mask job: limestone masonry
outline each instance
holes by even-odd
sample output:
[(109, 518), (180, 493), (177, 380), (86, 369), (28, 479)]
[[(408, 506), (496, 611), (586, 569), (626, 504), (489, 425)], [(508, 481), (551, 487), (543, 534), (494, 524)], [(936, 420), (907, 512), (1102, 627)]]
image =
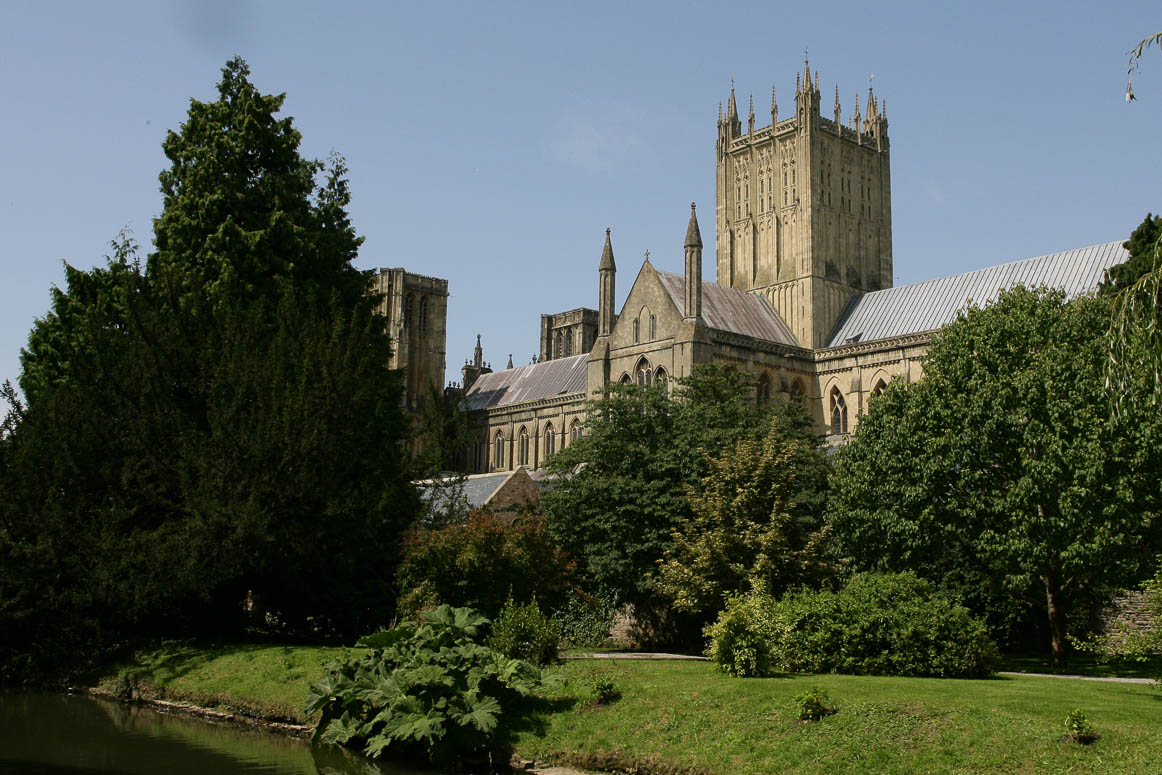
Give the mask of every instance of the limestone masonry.
[[(1072, 296), (1095, 290), (1109, 267), (1128, 258), (1119, 241), (893, 288), (889, 138), (886, 109), (869, 87), (862, 114), (858, 98), (847, 125), (843, 125), (837, 89), (831, 118), (822, 116), (819, 77), (806, 62), (796, 78), (793, 115), (781, 118), (772, 88), (769, 126), (757, 128), (752, 98), (744, 132), (732, 86), (724, 114), (720, 106), (716, 146), (716, 284), (701, 281), (703, 249), (696, 207), (692, 204), (682, 246), (683, 274), (661, 271), (646, 257), (620, 311), (614, 309), (617, 270), (610, 229), (606, 231), (597, 274), (598, 307), (541, 315), (540, 356), (531, 364), (494, 372), (485, 364), (479, 335), (473, 357), (462, 369), (462, 407), (469, 412), (475, 439), (463, 465), (467, 474), (541, 468), (546, 458), (584, 433), (585, 402), (609, 382), (655, 383), (686, 376), (697, 363), (725, 363), (754, 375), (757, 403), (780, 397), (804, 403), (819, 433), (838, 443), (853, 431), (870, 400), (894, 379), (917, 380), (934, 331), (951, 322), (967, 303), (986, 304), (1011, 285), (1059, 287)], [(408, 405), (414, 409), (425, 386), (443, 384), (447, 281), (383, 269), (376, 282), (392, 327), (395, 366), (408, 368)]]

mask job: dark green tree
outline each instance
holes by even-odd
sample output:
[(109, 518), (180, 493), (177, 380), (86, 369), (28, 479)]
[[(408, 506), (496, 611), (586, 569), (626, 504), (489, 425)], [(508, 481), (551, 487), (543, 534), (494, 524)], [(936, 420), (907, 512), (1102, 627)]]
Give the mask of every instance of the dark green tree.
[(968, 308), (936, 337), (926, 362), (924, 378), (912, 386), (895, 385), (874, 401), (851, 443), (837, 457), (829, 522), (840, 545), (860, 569), (913, 570), (979, 606), (1001, 594), (1046, 616), (1054, 661), (1063, 660), (1068, 618), (1115, 586), (1133, 582), (1149, 563), (1157, 532), (1159, 423), (1148, 413), (1112, 421), (1104, 385), (1105, 339), (1111, 304), (1104, 298), (1082, 298), (1066, 303), (1062, 293), (1018, 288), (1004, 293), (997, 302), (984, 308)]
[(22, 357), (21, 385), (27, 399), (0, 443), (5, 487), (0, 497), (0, 552), (13, 562), (0, 571), (1, 660), (44, 644), (96, 647), (133, 636), (236, 628), (245, 622), (299, 632), (353, 634), (380, 624), (394, 607), (394, 573), (399, 541), (418, 505), (406, 477), (399, 378), (386, 369), (390, 344), (363, 275), (350, 265), (360, 243), (345, 213), (349, 198), (341, 160), (325, 165), (298, 156), (299, 137), (288, 119), (275, 118), (283, 97), (262, 96), (248, 81), (246, 64), (235, 58), (224, 69), (217, 102), (192, 102), (188, 121), (164, 143), (173, 166), (161, 175), (165, 209), (155, 222), (156, 251), (143, 263), (129, 240), (119, 240), (106, 268), (83, 272), (66, 266), (66, 289), (54, 289), (52, 312), (36, 323)]
[[(549, 459), (548, 468), (559, 477), (557, 484), (544, 494), (543, 505), (550, 515), (550, 529), (558, 542), (578, 560), (581, 574), (601, 593), (611, 595), (619, 603), (632, 603), (642, 616), (665, 603), (648, 580), (671, 542), (673, 530), (692, 516), (688, 488), (696, 488), (709, 470), (709, 460), (744, 439), (761, 439), (768, 429), (770, 408), (756, 406), (754, 388), (748, 375), (723, 366), (699, 366), (690, 376), (677, 380), (669, 397), (666, 386), (611, 385), (588, 406), (585, 436)], [(805, 426), (807, 420), (800, 412), (795, 422)]]
[(1162, 234), (1162, 217), (1148, 213), (1142, 223), (1137, 227), (1123, 246), (1131, 254), (1127, 261), (1109, 268), (1103, 281), (1100, 292), (1104, 294), (1115, 294), (1132, 286), (1145, 275), (1154, 271), (1157, 267), (1156, 249)]

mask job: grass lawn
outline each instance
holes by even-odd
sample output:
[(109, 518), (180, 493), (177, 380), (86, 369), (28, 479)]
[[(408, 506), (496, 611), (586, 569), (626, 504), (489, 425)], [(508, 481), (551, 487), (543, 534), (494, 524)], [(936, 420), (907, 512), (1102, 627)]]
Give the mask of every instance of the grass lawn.
[[(613, 677), (623, 697), (605, 706), (584, 706), (583, 700), (564, 711), (542, 717), (542, 728), (520, 733), (516, 749), (521, 756), (595, 768), (634, 765), (655, 773), (908, 773), (1159, 773), (1162, 744), (1162, 692), (1149, 685), (1088, 682), (1019, 676), (976, 681), (823, 675), (751, 679), (733, 679), (705, 663), (636, 661), (577, 661), (552, 669), (547, 676), (550, 692), (557, 697), (585, 696), (585, 685), (597, 675)], [(811, 686), (826, 691), (840, 712), (817, 723), (798, 723), (793, 697)], [(1063, 741), (1065, 715), (1075, 707), (1084, 711), (1103, 737), (1090, 746)]]
[[(908, 773), (1105, 773), (1157, 775), (1162, 769), (1162, 692), (1153, 686), (1017, 676), (973, 681), (828, 675), (745, 679), (730, 678), (705, 662), (577, 660), (545, 670), (545, 691), (554, 712), (544, 710), (515, 734), (516, 753), (522, 757), (598, 770), (637, 767), (641, 775), (683, 773)], [(301, 706), (309, 684), (323, 675), (323, 665), (340, 654), (335, 647), (261, 645), (217, 646), (182, 644), (139, 654), (135, 663), (114, 669), (101, 684), (112, 690), (125, 672), (164, 697), (305, 723)], [(839, 713), (811, 724), (798, 723), (793, 698), (812, 686), (826, 691)], [(1084, 711), (1102, 738), (1087, 747), (1063, 740), (1065, 715), (1075, 708)], [(592, 680), (611, 677), (623, 696), (607, 705), (590, 704)]]
[(136, 653), (133, 663), (120, 665), (98, 683), (99, 688), (121, 694), (120, 676), (129, 673), (145, 695), (163, 699), (182, 700), (206, 707), (228, 709), (276, 720), (302, 724), (310, 721), (302, 710), (310, 683), (322, 678), (325, 665), (338, 657), (342, 649), (335, 647), (252, 644), (248, 645), (167, 644), (167, 647)]

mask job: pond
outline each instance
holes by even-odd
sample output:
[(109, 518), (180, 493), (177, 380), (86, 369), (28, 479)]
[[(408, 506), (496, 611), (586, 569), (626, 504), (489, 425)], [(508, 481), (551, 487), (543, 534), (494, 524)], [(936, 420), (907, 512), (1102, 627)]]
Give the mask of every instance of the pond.
[(86, 772), (113, 775), (204, 775), (208, 773), (230, 775), (425, 775), (425, 771), (377, 764), (332, 747), (312, 747), (309, 742), (255, 728), (221, 723), (174, 713), (164, 713), (147, 706), (125, 704), (87, 696), (28, 692), (0, 692), (0, 773), (7, 775), (67, 775)]

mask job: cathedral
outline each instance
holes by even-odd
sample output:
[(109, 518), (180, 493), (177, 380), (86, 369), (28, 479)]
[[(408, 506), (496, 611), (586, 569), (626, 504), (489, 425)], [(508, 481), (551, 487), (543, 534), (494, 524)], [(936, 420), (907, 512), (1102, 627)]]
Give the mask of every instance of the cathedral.
[(869, 87), (862, 114), (858, 100), (847, 124), (842, 123), (837, 87), (832, 117), (824, 117), (818, 78), (807, 63), (796, 77), (793, 114), (782, 118), (772, 89), (769, 125), (758, 127), (752, 98), (743, 128), (732, 86), (724, 113), (720, 107), (716, 145), (716, 283), (702, 281), (703, 247), (697, 209), (692, 203), (682, 246), (682, 274), (662, 270), (647, 253), (620, 310), (615, 310), (616, 268), (611, 232), (607, 229), (597, 269), (597, 310), (585, 307), (541, 317), (540, 356), (530, 364), (493, 371), (485, 364), (479, 336), (474, 356), (462, 369), (462, 407), (468, 411), (476, 440), (466, 459), (467, 474), (539, 469), (547, 458), (583, 435), (587, 400), (611, 382), (655, 383), (683, 377), (697, 364), (722, 363), (754, 375), (756, 403), (780, 397), (804, 403), (820, 435), (837, 444), (854, 430), (869, 401), (893, 379), (918, 380), (933, 332), (950, 322), (967, 303), (986, 304), (1012, 284), (1058, 287), (1073, 296), (1095, 290), (1109, 267), (1129, 257), (1118, 242), (1028, 259), (947, 277), (892, 288), (890, 149), (886, 109)]

